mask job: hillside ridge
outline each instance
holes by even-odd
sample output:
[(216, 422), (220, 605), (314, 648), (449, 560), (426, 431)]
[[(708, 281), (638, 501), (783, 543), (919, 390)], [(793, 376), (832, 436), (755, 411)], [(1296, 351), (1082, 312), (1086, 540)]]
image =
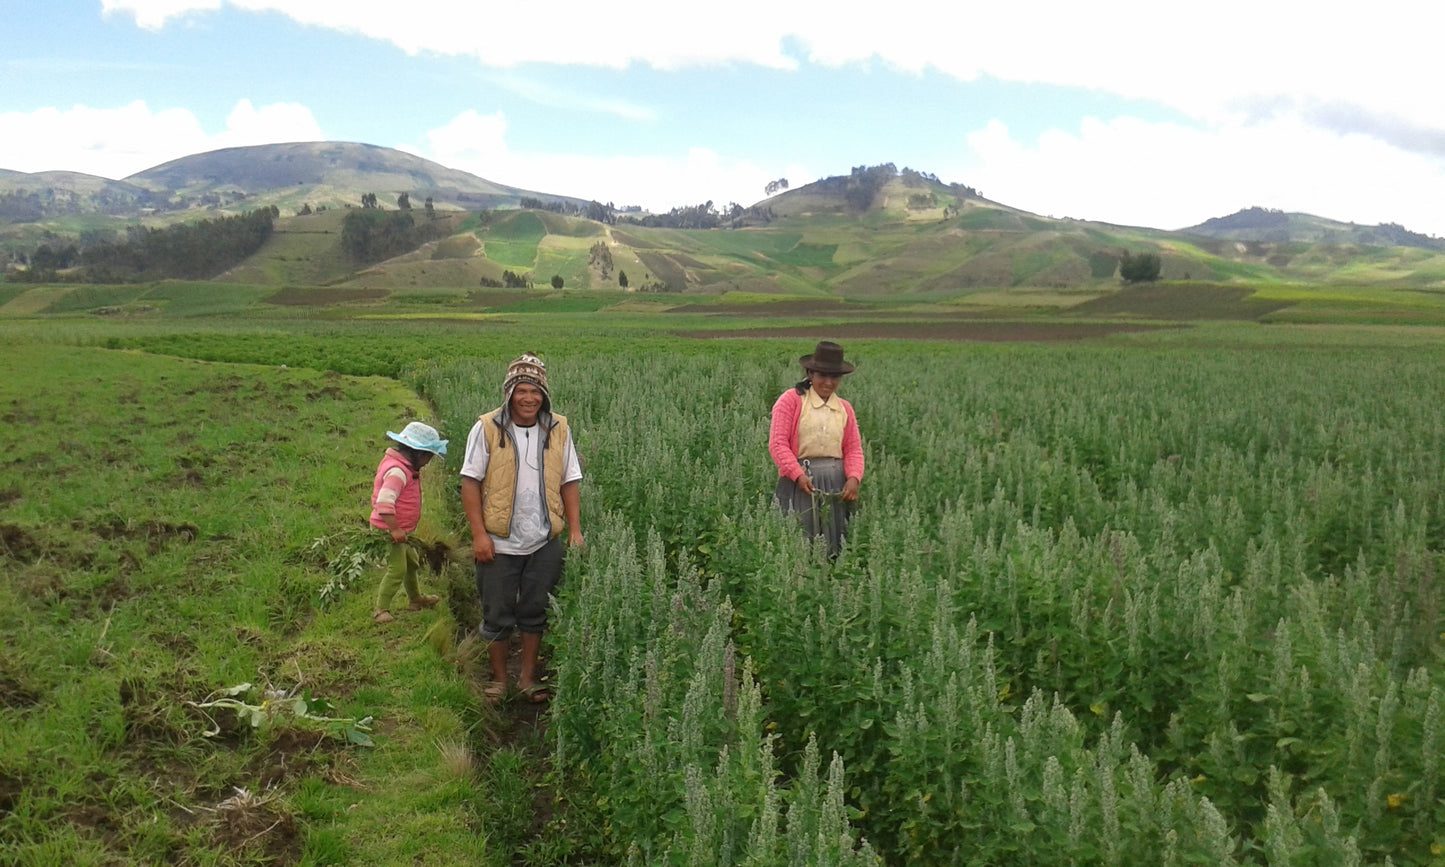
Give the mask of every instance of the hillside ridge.
[[(394, 149), (352, 142), (300, 142), (224, 149), (176, 159), (117, 181), (63, 171), (30, 175), (0, 170), (0, 252), (8, 271), (26, 272), (42, 251), (53, 275), (11, 274), (16, 279), (88, 279), (67, 269), (85, 263), (86, 249), (134, 238), (138, 222), (148, 230), (270, 208), (278, 219), (274, 236), (250, 259), (208, 279), (266, 285), (319, 285), (367, 288), (511, 286), (518, 282), (647, 292), (922, 297), (1016, 289), (1069, 290), (1118, 286), (1118, 265), (1125, 253), (1151, 252), (1161, 257), (1161, 279), (1226, 283), (1348, 283), (1437, 289), (1445, 286), (1445, 243), (1392, 225), (1370, 229), (1316, 217), (1250, 209), (1179, 232), (1042, 216), (986, 198), (974, 188), (893, 164), (867, 166), (784, 190), (746, 208), (735, 204), (721, 212), (710, 202), (655, 215), (507, 186)], [(409, 206), (421, 222), (404, 226), (403, 244), (347, 246), (343, 216), (357, 208), (396, 212)]]

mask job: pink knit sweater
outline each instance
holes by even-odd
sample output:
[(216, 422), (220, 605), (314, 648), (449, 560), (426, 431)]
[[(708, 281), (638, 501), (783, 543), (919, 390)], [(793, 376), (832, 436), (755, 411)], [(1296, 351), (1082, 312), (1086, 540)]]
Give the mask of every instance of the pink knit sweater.
[[(399, 529), (409, 533), (415, 530), (420, 520), (422, 499), (420, 475), (400, 453), (393, 449), (388, 449), (377, 470), (374, 482), (370, 525), (386, 530), (387, 525), (382, 515), (394, 512)], [(394, 506), (380, 498), (384, 488), (395, 489), (396, 479), (386, 480), (385, 475), (393, 468), (400, 468), (405, 474), (406, 478), (396, 495)]]
[[(778, 398), (773, 407), (769, 439), (769, 452), (781, 476), (795, 481), (804, 473), (797, 457), (798, 441), (798, 424), (803, 404), (802, 396), (793, 388), (789, 388)], [(848, 401), (835, 395), (831, 399), (839, 401), (846, 414), (841, 450), (846, 477), (862, 480), (864, 470), (864, 457), (854, 411)]]

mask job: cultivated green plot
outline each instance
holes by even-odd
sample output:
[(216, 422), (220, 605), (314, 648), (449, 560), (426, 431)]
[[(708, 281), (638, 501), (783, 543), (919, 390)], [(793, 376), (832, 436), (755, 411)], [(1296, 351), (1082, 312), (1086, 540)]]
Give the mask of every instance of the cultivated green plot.
[[(587, 558), (561, 598), (554, 760), (577, 786), (568, 800), (605, 832), (589, 842), (614, 859), (635, 848), (656, 864), (746, 839), (731, 864), (788, 847), (796, 798), (836, 798), (853, 810), (829, 834), (856, 856), (862, 844), (896, 863), (1257, 863), (1324, 850), (1345, 858), (1365, 842), (1397, 863), (1429, 863), (1443, 841), (1436, 813), (1441, 752), (1440, 590), (1429, 577), (1439, 564), (1442, 460), (1441, 357), (1428, 334), (1323, 350), (1302, 331), (1300, 349), (951, 349), (861, 341), (848, 344), (860, 367), (843, 388), (858, 409), (870, 460), (863, 504), (842, 557), (831, 565), (770, 508), (765, 407), (796, 378), (797, 345), (733, 341), (685, 347), (550, 356), (588, 462), (592, 528)], [(447, 419), (482, 401), (463, 366), (436, 368), (424, 379)], [(787, 791), (766, 784), (776, 768)]]

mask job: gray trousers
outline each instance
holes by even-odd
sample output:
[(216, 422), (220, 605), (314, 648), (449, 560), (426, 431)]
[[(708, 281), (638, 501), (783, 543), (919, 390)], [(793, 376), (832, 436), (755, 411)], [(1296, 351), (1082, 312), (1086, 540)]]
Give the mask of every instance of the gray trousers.
[(561, 578), (565, 552), (560, 536), (551, 539), (538, 550), (528, 555), (496, 554), (491, 563), (475, 562), (475, 576), (482, 607), (482, 622), (479, 628), (479, 638), (489, 642), (508, 638), (513, 631), (541, 634), (546, 629), (550, 599)]
[(796, 514), (800, 524), (809, 535), (825, 537), (830, 556), (836, 556), (840, 550), (850, 516), (852, 504), (842, 501), (838, 496), (846, 480), (842, 459), (832, 458), (814, 458), (805, 462), (805, 474), (809, 476), (815, 492), (813, 497), (803, 493), (792, 479), (780, 478), (775, 491), (775, 500), (785, 512)]

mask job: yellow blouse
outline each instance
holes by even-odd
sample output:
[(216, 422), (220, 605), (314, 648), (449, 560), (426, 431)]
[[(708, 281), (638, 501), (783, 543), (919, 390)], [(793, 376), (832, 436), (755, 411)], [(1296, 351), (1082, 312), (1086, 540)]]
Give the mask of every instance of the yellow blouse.
[(842, 440), (847, 418), (846, 412), (837, 400), (824, 401), (811, 389), (802, 396), (802, 404), (798, 424), (798, 459), (842, 458)]

